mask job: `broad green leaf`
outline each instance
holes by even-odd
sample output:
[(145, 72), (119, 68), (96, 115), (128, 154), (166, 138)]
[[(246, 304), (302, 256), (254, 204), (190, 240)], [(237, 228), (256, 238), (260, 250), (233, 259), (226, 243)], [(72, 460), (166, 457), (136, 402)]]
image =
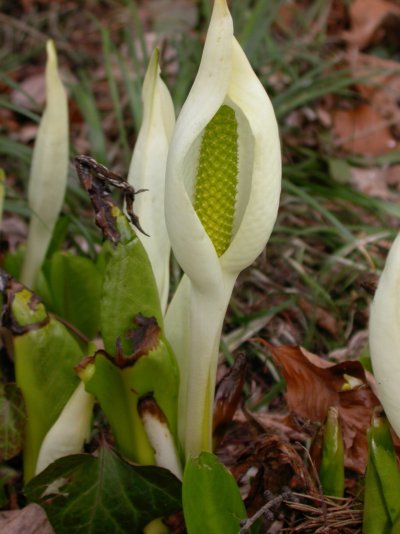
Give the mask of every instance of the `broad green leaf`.
[(4, 270), (8, 272), (12, 276), (17, 279), (19, 279), (20, 274), (26, 250), (26, 245), (21, 245), (14, 252), (10, 252), (6, 253), (3, 266)]
[(126, 333), (132, 329), (134, 317), (140, 314), (146, 317), (155, 317), (159, 326), (163, 329), (163, 321), (157, 288), (150, 262), (143, 246), (130, 226), (125, 216), (120, 211), (115, 220), (116, 225), (121, 237), (117, 244), (109, 246), (109, 253), (105, 270), (101, 308), (101, 328), (104, 344), (107, 351), (114, 355), (116, 351), (116, 338), (120, 338), (123, 347), (126, 351), (128, 345), (125, 338)]
[(107, 533), (118, 534), (139, 533), (153, 519), (165, 516), (177, 511), (181, 508), (181, 485), (178, 479), (168, 471), (158, 467), (130, 465), (117, 456), (113, 451), (106, 447), (102, 447), (98, 457), (87, 455), (72, 455), (56, 461), (28, 484), (25, 491), (28, 499), (41, 505), (45, 509), (56, 534), (94, 534)]
[(103, 248), (99, 265), (103, 275), (103, 289), (101, 303), (101, 330), (105, 351), (99, 351), (95, 357), (84, 361), (79, 372), (87, 391), (96, 397), (109, 420), (119, 448), (128, 459), (141, 463), (153, 463), (154, 455), (137, 412), (137, 402), (141, 396), (151, 393), (167, 420), (171, 433), (175, 438), (177, 423), (176, 419), (179, 376), (176, 361), (163, 332), (163, 320), (157, 288), (151, 265), (144, 248), (126, 217), (114, 203), (110, 195), (106, 194), (99, 196), (95, 190), (89, 190), (96, 215), (96, 221), (107, 241)]
[(15, 363), (16, 381), (25, 401), (27, 417), (27, 423), (25, 431), (24, 458), (24, 479), (29, 480), (34, 474), (38, 454), (43, 439), (58, 417), (66, 403), (78, 385), (79, 379), (74, 371), (74, 366), (85, 356), (85, 351), (65, 326), (49, 315), (37, 296), (12, 279), (3, 276), (6, 324), (10, 326), (10, 333), (13, 337), (13, 347)]
[(54, 312), (74, 326), (89, 339), (93, 339), (100, 328), (100, 303), (102, 287), (102, 277), (94, 262), (87, 258), (63, 252), (55, 252), (45, 266), (45, 276), (47, 280), (52, 298), (52, 308)]
[(245, 507), (240, 495), (238, 487), (232, 475), (218, 460), (214, 454), (204, 452), (197, 458), (192, 458), (188, 460), (184, 473), (183, 482), (183, 510), (188, 534), (238, 534), (240, 528), (240, 521), (247, 518)]
[(112, 358), (107, 358), (101, 351), (96, 354), (94, 360), (90, 362), (81, 376), (85, 383), (86, 390), (97, 398), (103, 410), (109, 421), (119, 449), (124, 456), (132, 461), (144, 464), (154, 463), (154, 455), (144, 430), (142, 422), (137, 411), (137, 404), (140, 397), (149, 393), (153, 393), (155, 399), (167, 418), (172, 434), (176, 436), (176, 414), (178, 375), (174, 358), (165, 342), (159, 338), (156, 348), (141, 356), (133, 363), (125, 367), (119, 367)]
[(56, 252), (62, 249), (67, 235), (68, 230), (71, 220), (69, 216), (61, 215), (58, 219), (55, 225), (47, 252), (45, 257), (49, 258)]
[[(142, 423), (137, 413), (137, 401), (143, 395), (152, 393), (157, 403), (167, 418), (171, 432), (176, 437), (176, 421), (179, 375), (175, 358), (170, 347), (163, 334), (163, 321), (157, 288), (152, 269), (144, 248), (121, 211), (114, 206), (107, 217), (108, 235), (117, 236), (103, 248), (103, 260), (105, 265), (101, 306), (101, 332), (109, 360), (105, 355), (97, 354), (91, 372), (82, 377), (86, 384), (86, 390), (96, 396), (109, 421), (121, 452), (130, 460), (142, 463), (153, 463), (154, 455), (144, 431)], [(114, 409), (117, 402), (120, 410)]]
[(25, 410), (24, 401), (20, 391), (15, 384), (9, 383), (10, 384), (0, 385), (0, 462), (4, 460), (9, 460), (21, 452), (23, 444), (23, 434), (26, 417)]

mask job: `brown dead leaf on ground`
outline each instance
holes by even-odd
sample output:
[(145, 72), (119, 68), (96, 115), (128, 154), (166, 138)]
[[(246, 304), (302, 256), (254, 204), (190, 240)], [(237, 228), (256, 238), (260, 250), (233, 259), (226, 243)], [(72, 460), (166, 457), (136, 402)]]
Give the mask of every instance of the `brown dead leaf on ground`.
[(370, 426), (371, 414), (374, 407), (380, 404), (377, 397), (372, 388), (373, 378), (365, 372), (361, 364), (357, 361), (347, 361), (336, 364), (329, 363), (299, 347), (291, 346), (273, 346), (264, 340), (257, 338), (261, 343), (269, 348), (276, 363), (281, 369), (287, 384), (286, 399), (289, 409), (296, 414), (307, 420), (324, 422), (329, 406), (338, 406), (345, 448), (345, 466), (359, 473), (364, 473), (367, 460), (367, 430)]
[(280, 495), (286, 487), (296, 491), (304, 492), (311, 495), (317, 495), (315, 483), (306, 466), (301, 455), (294, 446), (276, 434), (262, 434), (255, 437), (242, 437), (240, 446), (231, 454), (227, 462), (234, 477), (247, 487), (247, 496), (244, 501), (249, 515), (255, 513), (265, 502), (265, 491), (270, 492), (274, 495)]
[(388, 153), (400, 147), (399, 141), (392, 134), (391, 129), (396, 126), (398, 120), (383, 117), (381, 109), (376, 109), (372, 103), (366, 104), (362, 104), (352, 109), (344, 110), (337, 110), (333, 112), (333, 127), (334, 145), (352, 153), (367, 156), (376, 156)]
[(377, 156), (391, 152), (400, 148), (400, 108), (398, 102), (400, 91), (400, 64), (388, 61), (380, 61), (376, 58), (368, 59), (368, 56), (363, 55), (350, 63), (352, 67), (355, 77), (367, 76), (369, 71), (370, 84), (357, 83), (356, 88), (363, 102), (354, 108), (334, 110), (332, 114), (333, 126), (333, 135), (335, 145), (349, 152), (366, 156)]
[(355, 189), (366, 195), (388, 201), (395, 202), (400, 202), (400, 164), (382, 167), (351, 167), (348, 183)]
[(343, 32), (342, 36), (350, 45), (360, 50), (375, 42), (379, 42), (387, 32), (393, 31), (396, 26), (400, 33), (400, 6), (392, 2), (384, 0), (354, 0), (351, 4), (349, 11), (349, 16), (352, 30)]
[(246, 408), (239, 410), (235, 413), (234, 422), (244, 424), (246, 423), (256, 427), (261, 433), (266, 433), (273, 434), (280, 437), (288, 442), (293, 442), (306, 443), (309, 438), (308, 434), (300, 430), (293, 427), (290, 415), (286, 414), (258, 411), (254, 412)]
[(38, 504), (30, 504), (27, 506), (19, 510), (6, 511), (0, 512), (0, 530), (2, 534), (54, 534), (53, 528), (51, 526), (43, 509)]

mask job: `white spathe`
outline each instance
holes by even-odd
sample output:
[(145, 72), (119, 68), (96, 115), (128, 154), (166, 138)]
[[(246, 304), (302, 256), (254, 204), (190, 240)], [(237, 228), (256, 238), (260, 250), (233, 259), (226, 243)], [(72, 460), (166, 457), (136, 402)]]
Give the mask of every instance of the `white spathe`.
[(32, 157), (28, 190), (28, 202), (31, 213), (31, 217), (27, 242), (27, 249), (21, 276), (21, 280), (26, 286), (33, 288), (46, 253), (55, 225), (63, 204), (67, 181), (69, 149), (68, 102), (66, 92), (58, 72), (56, 51), (53, 41), (49, 40), (47, 44), (46, 85), (46, 106), (38, 130)]
[(169, 289), (169, 271), (170, 243), (166, 227), (164, 213), (164, 199), (166, 164), (169, 145), (175, 123), (175, 115), (172, 99), (168, 90), (160, 76), (160, 70), (158, 62), (159, 54), (157, 48), (153, 53), (145, 76), (142, 93), (143, 109), (143, 120), (133, 154), (128, 177), (129, 183), (137, 189), (149, 189), (135, 198), (134, 211), (139, 216), (140, 224), (150, 237), (137, 233), (148, 255), (152, 265), (160, 297), (163, 313), (166, 307)]
[(42, 471), (49, 465), (56, 460), (65, 456), (81, 452), (85, 441), (89, 436), (94, 397), (86, 392), (82, 381), (76, 389), (66, 404), (57, 420), (47, 433), (43, 441), (40, 449), (36, 466), (36, 475)]
[(140, 414), (145, 431), (151, 445), (154, 451), (156, 465), (168, 469), (178, 478), (182, 481), (182, 470), (172, 434), (169, 429), (168, 424), (165, 418), (161, 418), (151, 410), (147, 410)]
[[(277, 216), (281, 185), (281, 158), (279, 137), (276, 119), (270, 100), (233, 35), (233, 23), (225, 0), (216, 0), (199, 70), (193, 86), (178, 118), (171, 143), (167, 165), (166, 200), (166, 223), (173, 251), (185, 275), (167, 312), (166, 331), (179, 362), (181, 378), (180, 397), (179, 431), (186, 455), (195, 456), (202, 450), (210, 450), (212, 409), (219, 342), (223, 320), (236, 278), (240, 271), (249, 266), (265, 247)], [(205, 128), (224, 103), (234, 109), (238, 126), (238, 185), (231, 244), (219, 258), (193, 206), (193, 194), (202, 136)]]
[(370, 311), (369, 335), (370, 353), (374, 375), (376, 379), (379, 397), (388, 418), (397, 435), (400, 436), (400, 389), (399, 385), (400, 375), (400, 233), (395, 240), (389, 253), (374, 296)]

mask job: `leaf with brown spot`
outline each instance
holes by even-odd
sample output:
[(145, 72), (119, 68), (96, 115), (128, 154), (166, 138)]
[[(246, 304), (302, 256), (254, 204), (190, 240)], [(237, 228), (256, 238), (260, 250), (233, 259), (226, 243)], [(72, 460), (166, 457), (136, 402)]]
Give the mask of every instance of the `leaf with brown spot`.
[[(323, 422), (330, 406), (338, 406), (345, 448), (345, 466), (359, 473), (364, 473), (367, 460), (367, 431), (369, 427), (373, 408), (380, 404), (371, 386), (373, 379), (364, 370), (359, 361), (347, 361), (337, 364), (329, 363), (299, 347), (289, 346), (272, 346), (267, 342), (258, 338), (261, 343), (269, 348), (276, 363), (280, 368), (287, 384), (286, 399), (289, 409), (299, 416), (309, 420)], [(356, 382), (351, 389), (351, 380)]]
[(132, 353), (129, 355), (124, 355), (120, 346), (115, 357), (115, 363), (118, 367), (122, 368), (133, 365), (141, 356), (146, 355), (157, 348), (160, 338), (161, 330), (155, 317), (146, 317), (138, 313), (133, 322), (138, 327), (128, 331), (125, 337), (132, 341)]

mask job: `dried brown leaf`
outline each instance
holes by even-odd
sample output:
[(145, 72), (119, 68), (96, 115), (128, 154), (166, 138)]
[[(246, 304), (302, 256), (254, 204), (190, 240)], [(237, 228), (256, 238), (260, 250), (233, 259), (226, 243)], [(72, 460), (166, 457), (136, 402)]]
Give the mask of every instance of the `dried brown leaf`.
[(238, 459), (236, 467), (232, 471), (238, 475), (241, 468), (247, 471), (250, 467), (258, 469), (256, 476), (252, 480), (249, 493), (245, 501), (247, 510), (250, 515), (258, 510), (264, 502), (264, 495), (267, 490), (275, 495), (281, 494), (285, 487), (297, 491), (304, 491), (309, 494), (316, 494), (316, 488), (308, 470), (302, 458), (293, 445), (283, 440), (278, 436), (265, 434), (257, 438), (250, 454), (245, 454), (244, 457)]
[(274, 360), (281, 369), (287, 384), (286, 398), (289, 409), (303, 418), (313, 421), (323, 422), (329, 406), (338, 406), (345, 448), (345, 466), (360, 473), (364, 472), (367, 459), (367, 440), (366, 433), (369, 428), (372, 410), (379, 402), (370, 385), (371, 377), (367, 375), (359, 361), (347, 361), (336, 364), (329, 363), (299, 347), (285, 346), (273, 346), (264, 341), (259, 340), (270, 349)]
[(28, 506), (20, 510), (6, 511), (0, 513), (0, 532), (3, 534), (54, 534), (54, 532), (43, 509), (38, 504), (29, 504)]
[(355, 48), (362, 49), (373, 43), (379, 42), (385, 34), (386, 26), (390, 26), (397, 25), (400, 32), (400, 7), (394, 3), (384, 0), (354, 0), (351, 5), (349, 13), (351, 25), (351, 30), (343, 33), (345, 40)]
[(355, 108), (347, 110), (336, 110), (333, 114), (333, 133), (336, 145), (341, 147), (347, 151), (353, 153), (368, 156), (376, 156), (390, 152), (399, 146), (398, 141), (392, 135), (390, 128), (393, 124), (393, 120), (382, 116), (382, 111), (369, 104), (362, 104)]

